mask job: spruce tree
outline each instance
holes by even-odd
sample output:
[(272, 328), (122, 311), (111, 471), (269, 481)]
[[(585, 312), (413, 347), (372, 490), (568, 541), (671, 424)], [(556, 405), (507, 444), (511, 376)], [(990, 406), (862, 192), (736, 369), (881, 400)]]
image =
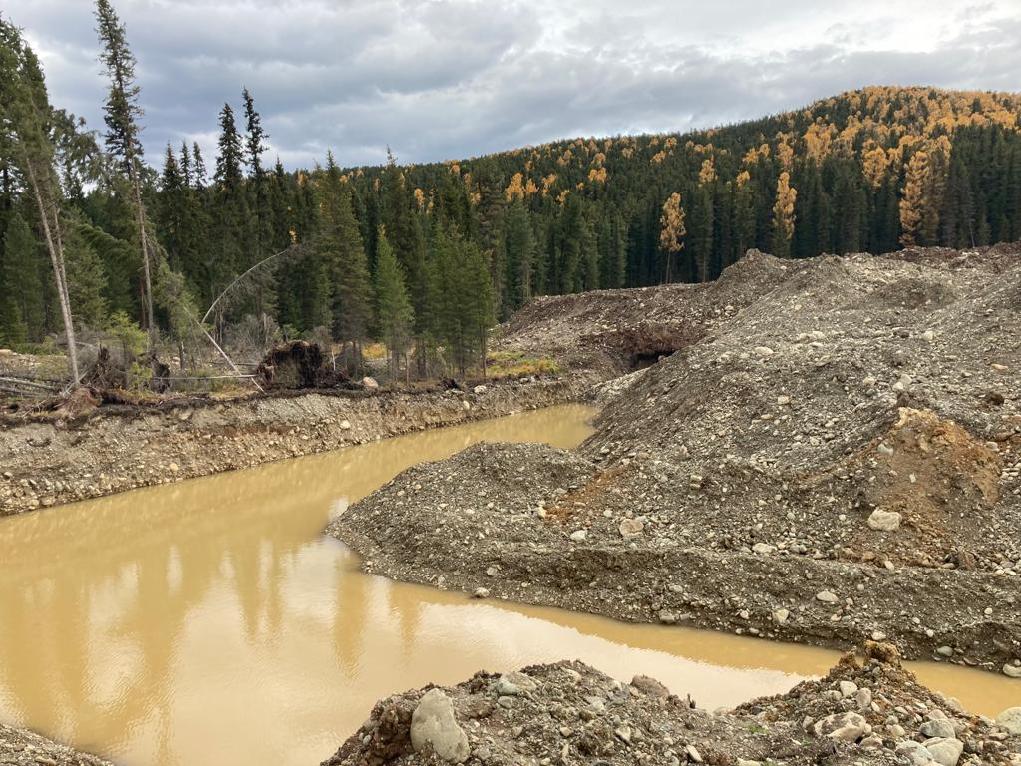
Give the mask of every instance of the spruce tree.
[(38, 263), (38, 245), (29, 227), (22, 216), (16, 211), (8, 218), (0, 251), (0, 278), (6, 287), (0, 291), (0, 345), (7, 347), (17, 346), (29, 340), (30, 322), (37, 332), (41, 329), (43, 318)]
[(111, 154), (119, 160), (129, 184), (137, 225), (137, 233), (142, 258), (147, 326), (150, 346), (154, 344), (156, 331), (154, 315), (152, 275), (154, 269), (147, 228), (147, 213), (142, 194), (142, 151), (139, 121), (143, 113), (138, 103), (140, 88), (135, 82), (135, 59), (127, 43), (126, 31), (109, 0), (97, 0), (95, 13), (98, 33), (103, 48), (100, 58), (106, 69), (110, 82), (107, 100), (104, 106), (104, 118), (107, 126), (106, 145)]
[(413, 328), (414, 312), (405, 283), (403, 271), (386, 237), (385, 230), (380, 226), (377, 241), (377, 258), (375, 282), (376, 312), (379, 337), (388, 347), (391, 379), (395, 379), (399, 376), (401, 359), (406, 352)]
[(69, 369), (73, 386), (80, 380), (75, 329), (68, 289), (61, 209), (62, 196), (56, 167), (56, 153), (50, 129), (54, 120), (39, 60), (22, 38), (18, 29), (0, 17), (0, 123), (5, 127), (0, 133), (0, 156), (11, 157), (25, 179), (27, 188), (35, 204), (47, 249), (50, 255), (57, 296), (67, 341)]

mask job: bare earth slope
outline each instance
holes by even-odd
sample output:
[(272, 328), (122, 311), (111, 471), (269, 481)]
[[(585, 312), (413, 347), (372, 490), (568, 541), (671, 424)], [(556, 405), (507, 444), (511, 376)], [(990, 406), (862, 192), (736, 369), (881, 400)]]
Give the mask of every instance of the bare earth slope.
[[(678, 311), (697, 338), (611, 395), (595, 435), (575, 453), (536, 446), (479, 446), (440, 464), (412, 469), (338, 519), (330, 531), (364, 553), (367, 568), (387, 575), (532, 602), (554, 604), (639, 621), (681, 622), (782, 639), (849, 647), (870, 636), (888, 635), (906, 655), (981, 664), (990, 669), (1021, 676), (1021, 360), (1021, 260), (1017, 246), (976, 253), (918, 249), (888, 256), (823, 257), (791, 263), (754, 253), (706, 288), (665, 288), (670, 298), (692, 304)], [(584, 316), (583, 296), (575, 296), (572, 316)], [(564, 332), (558, 345), (585, 344)]]

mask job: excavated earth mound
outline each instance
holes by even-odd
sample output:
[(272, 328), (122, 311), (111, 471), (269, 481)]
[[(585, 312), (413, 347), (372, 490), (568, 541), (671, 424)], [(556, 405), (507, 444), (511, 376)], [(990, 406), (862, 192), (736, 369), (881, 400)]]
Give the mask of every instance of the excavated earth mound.
[(366, 723), (322, 766), (361, 766), (463, 763), (472, 766), (536, 766), (543, 764), (629, 765), (698, 763), (738, 766), (773, 763), (837, 766), (855, 764), (1017, 764), (1021, 742), (1013, 716), (1005, 715), (999, 725), (964, 713), (957, 704), (925, 689), (898, 662), (895, 649), (887, 644), (870, 644), (863, 658), (848, 654), (823, 680), (801, 683), (786, 695), (752, 701), (733, 711), (707, 712), (672, 694), (655, 680), (641, 675), (624, 685), (579, 662), (562, 662), (499, 675), (482, 672), (455, 687), (410, 691), (377, 703)]
[[(641, 325), (636, 302), (654, 306), (657, 326), (672, 320), (695, 340), (622, 383), (603, 385), (596, 434), (574, 452), (539, 446), (477, 446), (445, 462), (410, 470), (336, 520), (329, 530), (365, 555), (367, 568), (390, 576), (642, 621), (675, 622), (848, 648), (873, 635), (888, 635), (906, 656), (965, 662), (1021, 677), (1021, 246), (978, 251), (912, 250), (886, 256), (821, 257), (792, 263), (753, 252), (712, 285), (549, 299), (512, 323), (532, 345), (544, 330), (559, 348), (584, 348), (586, 322), (605, 335)], [(622, 304), (629, 307), (615, 328), (611, 316)], [(682, 303), (668, 316), (662, 302)]]

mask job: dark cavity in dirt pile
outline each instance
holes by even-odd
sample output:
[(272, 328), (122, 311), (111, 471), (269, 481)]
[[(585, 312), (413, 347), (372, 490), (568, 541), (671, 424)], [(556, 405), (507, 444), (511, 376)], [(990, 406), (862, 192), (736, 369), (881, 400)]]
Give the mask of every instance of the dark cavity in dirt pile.
[[(542, 305), (530, 307), (507, 342), (540, 334), (569, 352), (586, 348), (576, 327), (587, 322), (609, 338), (641, 323), (633, 309), (625, 312), (624, 328), (608, 326), (613, 306), (649, 306), (658, 324), (686, 325), (692, 341), (656, 365), (603, 386), (598, 397), (606, 403), (595, 433), (576, 453), (535, 446), (478, 446), (448, 461), (408, 472), (334, 522), (330, 531), (363, 552), (372, 571), (412, 580), (642, 621), (685, 623), (771, 638), (849, 648), (870, 637), (888, 637), (906, 656), (974, 664), (1011, 676), (1021, 676), (1021, 354), (1021, 246), (1001, 246), (981, 252), (913, 250), (887, 256), (824, 257), (791, 263), (753, 252), (712, 285), (570, 296), (558, 320)], [(660, 305), (667, 298), (680, 304), (669, 321)]]

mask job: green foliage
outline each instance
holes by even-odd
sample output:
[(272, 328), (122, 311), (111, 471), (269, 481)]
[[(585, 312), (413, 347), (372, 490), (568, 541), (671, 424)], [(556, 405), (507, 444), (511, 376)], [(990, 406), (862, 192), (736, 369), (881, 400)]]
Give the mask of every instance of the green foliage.
[(391, 376), (395, 377), (399, 371), (400, 360), (408, 346), (413, 328), (414, 312), (405, 283), (403, 270), (387, 240), (384, 228), (380, 227), (377, 240), (377, 258), (375, 284), (377, 327), (378, 335), (388, 347), (390, 354)]
[(0, 344), (8, 347), (19, 346), (30, 340), (38, 340), (42, 337), (46, 319), (43, 298), (41, 268), (45, 263), (39, 245), (23, 217), (16, 211), (7, 219), (0, 252), (0, 280), (7, 288), (0, 290)]

